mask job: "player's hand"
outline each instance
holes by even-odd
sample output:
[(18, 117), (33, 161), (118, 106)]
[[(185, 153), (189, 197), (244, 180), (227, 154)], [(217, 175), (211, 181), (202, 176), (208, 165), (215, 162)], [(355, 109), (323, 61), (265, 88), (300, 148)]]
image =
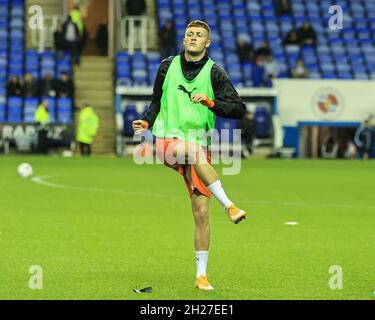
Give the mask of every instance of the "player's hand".
[(147, 121), (141, 120), (136, 120), (132, 122), (132, 127), (135, 133), (138, 134), (145, 130), (147, 130), (149, 127), (149, 123), (148, 125)]
[(205, 95), (203, 94), (197, 94), (192, 97), (192, 102), (195, 103), (200, 103), (205, 106), (211, 108), (213, 108), (215, 104), (214, 102)]
[(191, 99), (193, 103), (197, 103), (196, 104), (200, 103), (208, 98), (207, 97), (207, 96), (203, 94), (196, 94), (194, 95), (193, 95)]

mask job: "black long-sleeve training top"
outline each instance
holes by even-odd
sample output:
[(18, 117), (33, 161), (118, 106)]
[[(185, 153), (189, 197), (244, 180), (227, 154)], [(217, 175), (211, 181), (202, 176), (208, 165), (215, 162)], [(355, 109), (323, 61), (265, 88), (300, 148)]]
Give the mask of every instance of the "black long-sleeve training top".
[[(215, 107), (210, 109), (215, 115), (225, 118), (240, 119), (244, 116), (246, 109), (245, 105), (240, 98), (237, 92), (230, 81), (224, 69), (215, 63), (212, 68), (211, 73), (211, 77), (212, 85), (215, 97)], [(157, 74), (153, 90), (152, 100), (149, 108), (142, 119), (148, 122), (150, 128), (153, 124), (160, 110), (161, 99), (163, 91), (162, 90), (163, 83), (170, 65), (174, 57), (172, 56), (162, 61)], [(194, 79), (205, 65), (209, 58), (207, 53), (200, 61), (194, 62), (187, 62), (184, 56), (184, 51), (180, 52), (183, 74), (189, 81)]]

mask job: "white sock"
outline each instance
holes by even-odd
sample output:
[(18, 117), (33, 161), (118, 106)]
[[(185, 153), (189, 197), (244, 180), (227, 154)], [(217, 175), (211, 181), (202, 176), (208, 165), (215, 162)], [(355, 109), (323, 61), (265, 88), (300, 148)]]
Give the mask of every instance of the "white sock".
[(196, 278), (198, 278), (202, 275), (207, 275), (207, 271), (208, 255), (208, 251), (195, 251), (196, 260), (197, 264), (197, 271)]
[(217, 181), (207, 187), (214, 196), (221, 204), (225, 209), (228, 205), (232, 205), (233, 203), (227, 196), (221, 184), (220, 180), (217, 180)]

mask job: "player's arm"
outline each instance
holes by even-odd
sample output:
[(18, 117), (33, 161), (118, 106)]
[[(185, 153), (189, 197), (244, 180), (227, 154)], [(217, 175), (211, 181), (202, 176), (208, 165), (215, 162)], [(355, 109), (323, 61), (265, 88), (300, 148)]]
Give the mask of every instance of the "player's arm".
[(161, 62), (158, 70), (153, 89), (153, 92), (150, 106), (142, 118), (133, 122), (133, 130), (136, 132), (142, 129), (147, 129), (152, 127), (160, 111), (161, 98), (163, 91), (162, 89), (166, 74), (171, 63), (174, 57), (169, 57)]
[(224, 118), (239, 119), (243, 118), (246, 111), (246, 107), (233, 86), (228, 76), (222, 67), (216, 64), (212, 67), (211, 76), (212, 85), (214, 92), (215, 99), (214, 105), (210, 110), (216, 115)]

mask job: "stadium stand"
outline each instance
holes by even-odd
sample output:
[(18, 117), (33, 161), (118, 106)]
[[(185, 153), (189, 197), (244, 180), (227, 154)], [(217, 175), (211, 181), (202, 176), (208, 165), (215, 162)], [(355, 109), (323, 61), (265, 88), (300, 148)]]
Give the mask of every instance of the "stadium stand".
[[(194, 19), (202, 19), (209, 23), (212, 30), (212, 44), (210, 50), (211, 57), (228, 71), (234, 84), (238, 87), (249, 86), (261, 86), (261, 71), (253, 64), (241, 65), (235, 53), (236, 46), (235, 42), (238, 37), (243, 36), (250, 39), (254, 48), (258, 48), (263, 41), (268, 41), (273, 55), (278, 64), (279, 70), (279, 78), (289, 78), (297, 60), (302, 57), (309, 72), (309, 79), (375, 79), (375, 2), (360, 0), (355, 1), (343, 0), (332, 1), (328, 0), (300, 0), (292, 1), (292, 15), (277, 15), (274, 0), (256, 0), (252, 1), (236, 0), (202, 0), (157, 0), (159, 27), (163, 26), (168, 19), (173, 19), (177, 33), (177, 42), (182, 50), (181, 42), (187, 22)], [(153, 58), (137, 53), (132, 56), (120, 52), (116, 60), (117, 78), (120, 84), (139, 86), (152, 85), (157, 68), (157, 54), (152, 54)], [(317, 35), (317, 46), (283, 46), (283, 40), (292, 28), (299, 29), (306, 20), (310, 21)], [(328, 29), (327, 24), (332, 15), (326, 10), (333, 4), (341, 5), (345, 13), (344, 20), (344, 29), (340, 32)], [(143, 69), (146, 65), (148, 73)]]
[[(6, 86), (8, 81), (12, 76), (16, 75), (21, 79), (27, 74), (31, 74), (35, 80), (40, 81), (48, 72), (57, 79), (63, 71), (67, 72), (71, 77), (73, 74), (70, 59), (70, 55), (66, 54), (63, 60), (59, 61), (55, 58), (55, 53), (51, 51), (47, 51), (40, 53), (35, 50), (25, 50), (25, 4), (24, 0), (0, 0), (0, 69), (6, 71), (0, 73), (0, 122), (19, 123), (25, 122), (30, 123), (34, 123), (34, 114), (37, 107), (41, 100), (48, 99), (51, 118), (51, 122), (72, 123), (73, 121), (72, 113), (73, 104), (71, 100), (62, 104), (63, 108), (59, 108), (60, 104), (52, 98), (41, 97), (35, 98), (7, 97)], [(69, 105), (70, 111), (68, 113), (66, 105)], [(55, 105), (57, 105), (57, 109), (55, 111)]]

